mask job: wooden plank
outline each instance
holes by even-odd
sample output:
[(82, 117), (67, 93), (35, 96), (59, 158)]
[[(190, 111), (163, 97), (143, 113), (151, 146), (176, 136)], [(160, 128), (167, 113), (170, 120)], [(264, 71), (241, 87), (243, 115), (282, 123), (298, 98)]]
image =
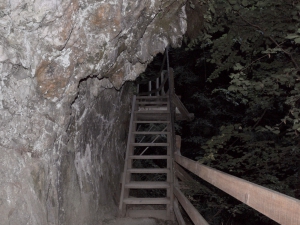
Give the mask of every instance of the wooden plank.
[(136, 112), (139, 113), (153, 112), (154, 113), (161, 113), (166, 114), (164, 113), (169, 113), (167, 106), (159, 106), (154, 105), (150, 106), (140, 106)]
[(160, 85), (161, 86), (157, 89), (148, 91), (149, 92), (143, 92), (138, 94), (141, 95), (147, 95), (151, 96), (149, 95), (154, 94), (161, 91), (164, 87), (165, 84), (168, 80), (168, 76), (166, 76)]
[(170, 116), (170, 114), (155, 114), (143, 113), (139, 113), (141, 114), (137, 114), (137, 119), (139, 120), (143, 120), (147, 121), (152, 120), (156, 121), (155, 120), (159, 121), (164, 120), (168, 120)]
[(152, 121), (133, 121), (133, 123), (146, 123), (153, 124), (151, 123), (156, 124), (163, 123), (168, 124), (171, 122), (168, 120), (162, 120), (164, 121), (160, 120), (155, 121), (151, 120)]
[(133, 198), (128, 198), (124, 199), (123, 203), (124, 202), (126, 204), (169, 204), (170, 202), (171, 201), (167, 198), (137, 198), (131, 197)]
[(156, 131), (135, 131), (137, 132), (133, 132), (133, 134), (137, 134), (150, 135), (157, 135), (162, 134), (166, 135), (170, 134), (170, 132)]
[(131, 159), (167, 159), (171, 156), (165, 155), (132, 155), (128, 157)]
[(282, 225), (300, 225), (300, 201), (296, 199), (256, 184), (250, 182), (225, 173), (201, 164), (197, 162), (182, 156), (175, 154), (175, 161), (181, 165), (197, 175), (201, 178), (215, 186), (249, 206), (258, 211)]
[(140, 100), (143, 99), (148, 99), (146, 100), (153, 99), (153, 100), (160, 99), (166, 99), (169, 97), (166, 95), (164, 96), (136, 96), (136, 99)]
[[(187, 117), (183, 117), (182, 114), (180, 114), (176, 113), (175, 117), (176, 121), (188, 120), (185, 118)], [(195, 116), (193, 115), (195, 114), (191, 113), (190, 112), (189, 117), (193, 118)]]
[(148, 83), (148, 89), (149, 93), (148, 91), (149, 95), (150, 96), (151, 96), (152, 86), (152, 82), (150, 80)]
[(179, 189), (179, 188), (175, 186), (174, 189), (174, 194), (182, 206), (184, 208), (186, 212), (189, 216), (191, 220), (192, 220), (194, 224), (199, 225), (208, 225), (207, 221), (205, 220), (197, 210), (184, 195)]
[(151, 217), (163, 220), (168, 220), (169, 218), (167, 216), (167, 211), (165, 210), (127, 210), (127, 214), (126, 215), (127, 217), (136, 218), (147, 218)]
[[(158, 90), (159, 86), (160, 86), (159, 81), (159, 77), (157, 77), (156, 80), (156, 90)], [(156, 96), (159, 96), (159, 91), (156, 92)]]
[(175, 173), (175, 174), (181, 181), (191, 183), (197, 183), (185, 170), (176, 163), (174, 163)]
[(175, 152), (177, 152), (181, 155), (180, 151), (181, 147), (181, 136), (177, 135), (175, 137)]
[[(178, 224), (181, 225), (186, 225), (186, 224), (182, 216), (181, 212), (179, 208), (178, 199), (176, 198), (174, 198), (174, 212), (177, 219)], [(178, 180), (175, 176), (174, 178), (174, 185), (175, 187), (179, 187), (180, 189), (180, 185)], [(176, 137), (177, 139), (177, 136)]]
[(147, 105), (151, 106), (156, 105), (162, 105), (163, 106), (167, 104), (169, 102), (165, 101), (138, 101), (137, 104), (140, 105)]
[(150, 181), (132, 181), (129, 183), (125, 184), (125, 188), (138, 189), (163, 189), (170, 188), (170, 184), (168, 182)]
[(167, 110), (143, 110), (141, 111), (136, 111), (133, 113), (140, 114), (167, 114), (170, 112)]
[(170, 169), (164, 168), (144, 168), (142, 169), (138, 168), (134, 168), (132, 169), (128, 169), (127, 172), (134, 173), (146, 173), (144, 174), (148, 173), (146, 174), (151, 173), (169, 173), (170, 171)]
[(174, 201), (174, 209), (175, 215), (177, 219), (178, 224), (181, 225), (186, 225), (186, 224), (183, 218), (179, 208), (178, 201), (176, 198)]
[(132, 146), (169, 146), (169, 143), (131, 143)]
[[(132, 136), (132, 132), (134, 129), (135, 124), (133, 123), (134, 119), (134, 115), (132, 112), (130, 121), (129, 133), (127, 143), (125, 161), (124, 166), (124, 170), (125, 172), (128, 167), (128, 162), (129, 162), (128, 158), (130, 154), (129, 152), (130, 144), (133, 138)], [(124, 187), (126, 182), (126, 176), (125, 174), (123, 175), (122, 184), (120, 197), (119, 208), (119, 215), (124, 216), (126, 213), (126, 207), (123, 203), (123, 199), (127, 197), (129, 193), (125, 189)], [(135, 109), (136, 97), (137, 96), (133, 96), (132, 107), (132, 111)]]
[(172, 101), (179, 111), (183, 117), (184, 118), (189, 121), (193, 120), (194, 116), (193, 114), (190, 114), (181, 101), (175, 93), (173, 96), (172, 94)]
[(167, 110), (167, 103), (165, 104), (143, 104), (139, 105), (138, 110), (139, 111), (143, 110), (158, 109), (163, 110)]
[(172, 185), (170, 189), (167, 193), (167, 196), (171, 197), (170, 198), (170, 205), (167, 206), (168, 213), (172, 214), (172, 216), (175, 220), (174, 211), (174, 188), (173, 163), (173, 154), (175, 150), (175, 129), (174, 125), (175, 117), (175, 108), (171, 100), (172, 95), (175, 93), (174, 84), (173, 68), (169, 68), (168, 55), (167, 55), (169, 83), (169, 88), (168, 92), (169, 96), (169, 101), (168, 108), (170, 112), (168, 117), (169, 117), (171, 121), (170, 125), (168, 125), (168, 132), (169, 130), (172, 134), (167, 137), (168, 143), (170, 143), (170, 147), (168, 147), (168, 154), (172, 156), (172, 160), (168, 160), (167, 163), (167, 167), (171, 169), (171, 176), (168, 176), (168, 180)]

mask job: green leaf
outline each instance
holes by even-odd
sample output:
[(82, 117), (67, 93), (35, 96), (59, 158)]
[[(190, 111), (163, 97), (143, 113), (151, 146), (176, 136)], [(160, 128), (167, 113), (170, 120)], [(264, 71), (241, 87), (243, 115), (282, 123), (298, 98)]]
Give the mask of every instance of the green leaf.
[(292, 39), (299, 38), (300, 36), (297, 34), (290, 34), (285, 37), (288, 39)]
[(294, 38), (295, 43), (299, 44), (300, 42), (300, 37), (299, 37), (295, 39)]
[(242, 3), (242, 5), (246, 7), (247, 5), (248, 7), (248, 1), (247, 0), (243, 0)]
[(233, 5), (237, 3), (237, 1), (235, 0), (229, 0), (229, 3)]
[(235, 70), (242, 70), (244, 68), (240, 63), (236, 63), (234, 67), (232, 68)]

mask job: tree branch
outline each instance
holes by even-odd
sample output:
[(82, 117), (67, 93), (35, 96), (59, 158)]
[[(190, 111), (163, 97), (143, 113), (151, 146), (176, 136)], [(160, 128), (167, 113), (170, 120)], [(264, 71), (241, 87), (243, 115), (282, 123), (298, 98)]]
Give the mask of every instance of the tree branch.
[(272, 37), (268, 35), (265, 35), (266, 31), (259, 26), (254, 24), (253, 24), (247, 20), (238, 12), (237, 12), (241, 19), (250, 26), (262, 31), (265, 37), (269, 38), (269, 39), (289, 57), (296, 68), (298, 70), (300, 69), (297, 63), (291, 54), (291, 53), (285, 50), (280, 46), (282, 44), (280, 44)]
[(259, 119), (254, 125), (252, 128), (252, 130), (258, 125), (264, 116), (267, 110), (267, 108), (266, 108), (263, 113)]

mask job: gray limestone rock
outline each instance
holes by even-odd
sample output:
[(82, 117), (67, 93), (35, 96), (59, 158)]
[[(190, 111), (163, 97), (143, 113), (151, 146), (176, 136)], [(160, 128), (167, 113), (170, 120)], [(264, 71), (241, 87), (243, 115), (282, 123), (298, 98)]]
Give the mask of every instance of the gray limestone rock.
[(39, 0), (1, 0), (0, 5), (0, 212), (0, 225), (39, 225), (100, 224), (103, 220), (112, 218), (115, 214), (118, 200), (120, 174), (122, 170), (129, 119), (132, 84), (125, 82), (134, 80), (146, 67), (156, 54), (163, 51), (169, 43), (174, 47), (179, 46), (186, 28), (184, 0)]

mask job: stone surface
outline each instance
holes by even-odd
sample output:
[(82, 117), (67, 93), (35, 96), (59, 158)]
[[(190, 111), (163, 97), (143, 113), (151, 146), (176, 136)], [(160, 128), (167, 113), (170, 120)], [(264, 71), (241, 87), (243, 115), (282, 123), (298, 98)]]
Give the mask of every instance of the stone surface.
[(162, 52), (167, 45), (177, 46), (181, 44), (182, 35), (186, 28), (184, 5), (183, 0), (42, 0), (1, 0), (0, 5), (0, 210), (0, 223), (13, 225), (26, 224), (34, 225), (39, 224), (101, 224), (102, 220), (115, 216), (118, 197), (120, 172), (122, 169), (129, 118), (131, 87), (130, 83), (123, 85), (127, 81), (133, 80), (138, 76), (157, 53)]

